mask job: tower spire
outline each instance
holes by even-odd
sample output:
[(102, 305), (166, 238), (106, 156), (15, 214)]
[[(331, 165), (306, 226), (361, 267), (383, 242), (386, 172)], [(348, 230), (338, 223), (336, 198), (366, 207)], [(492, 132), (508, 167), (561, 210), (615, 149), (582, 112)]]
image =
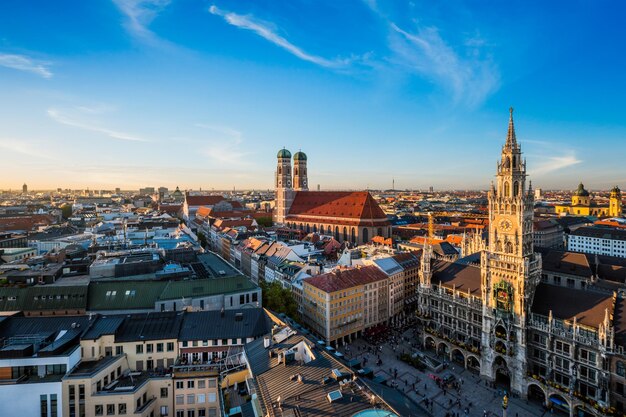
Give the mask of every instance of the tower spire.
[(510, 107), (509, 112), (510, 110), (510, 116), (509, 121), (508, 132), (505, 146), (509, 148), (513, 148), (517, 147), (517, 143), (516, 138), (513, 117), (513, 111), (514, 111), (513, 107)]

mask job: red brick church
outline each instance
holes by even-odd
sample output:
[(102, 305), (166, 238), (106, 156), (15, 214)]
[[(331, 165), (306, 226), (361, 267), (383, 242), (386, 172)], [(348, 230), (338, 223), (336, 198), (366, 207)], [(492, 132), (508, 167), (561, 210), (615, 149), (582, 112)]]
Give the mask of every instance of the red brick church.
[(298, 229), (308, 233), (314, 232), (333, 236), (339, 242), (347, 241), (353, 244), (357, 245), (369, 242), (374, 236), (391, 237), (391, 226), (387, 217), (373, 197), (366, 191), (353, 192), (331, 191), (308, 191), (307, 156), (302, 152), (297, 152), (293, 157), (293, 168), (291, 152), (282, 148), (277, 155), (278, 162), (275, 177), (276, 198), (274, 212), (274, 222), (294, 229)]

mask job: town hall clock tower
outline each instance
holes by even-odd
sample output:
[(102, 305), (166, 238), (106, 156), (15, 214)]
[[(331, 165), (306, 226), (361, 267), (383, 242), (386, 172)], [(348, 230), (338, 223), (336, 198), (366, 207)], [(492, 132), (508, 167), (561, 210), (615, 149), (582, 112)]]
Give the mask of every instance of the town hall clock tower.
[(541, 275), (541, 257), (533, 251), (533, 209), (534, 199), (531, 186), (526, 187), (526, 165), (516, 138), (513, 119), (513, 111), (511, 107), (507, 138), (502, 150), (501, 160), (497, 164), (496, 183), (491, 185), (488, 195), (489, 217), (489, 239), (488, 246), (481, 254), (481, 285), (483, 304), (483, 316), (481, 344), (481, 374), (488, 379), (509, 383), (511, 391), (526, 396), (526, 322), (530, 309), (535, 290)]

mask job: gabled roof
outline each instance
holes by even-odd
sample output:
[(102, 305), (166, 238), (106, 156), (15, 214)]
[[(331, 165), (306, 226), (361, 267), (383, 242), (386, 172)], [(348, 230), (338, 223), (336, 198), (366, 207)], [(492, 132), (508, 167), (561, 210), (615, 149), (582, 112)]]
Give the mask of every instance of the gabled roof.
[(338, 269), (332, 272), (305, 279), (303, 282), (329, 293), (338, 291), (373, 282), (387, 279), (387, 275), (376, 266), (369, 266), (347, 269)]
[(548, 316), (551, 310), (554, 318), (571, 321), (576, 317), (578, 323), (595, 328), (597, 328), (604, 319), (605, 315), (605, 309), (611, 317), (614, 310), (614, 299), (612, 294), (601, 293), (588, 290), (581, 290), (558, 286), (540, 283), (536, 289), (531, 311), (534, 313)]
[(543, 255), (542, 266), (543, 270), (553, 272), (579, 276), (585, 278), (591, 278), (593, 273), (586, 255), (582, 253), (569, 252), (565, 251), (552, 250)]
[(135, 314), (127, 316), (115, 333), (115, 342), (142, 341), (147, 340), (170, 339), (174, 339), (178, 338), (183, 318), (184, 312), (155, 312), (140, 314)]
[(433, 264), (433, 273), (432, 282), (448, 288), (457, 290), (465, 293), (469, 290), (472, 295), (481, 296), (481, 272), (480, 267), (454, 262), (455, 263), (438, 261)]
[(388, 221), (387, 217), (378, 204), (370, 194), (369, 192), (334, 192), (312, 191), (298, 191), (288, 213), (288, 220), (292, 217), (317, 219), (322, 218), (338, 218), (347, 219), (361, 223), (374, 220), (377, 220), (376, 225), (381, 225)]
[(99, 339), (102, 335), (113, 335), (121, 325), (127, 315), (101, 316), (97, 315), (90, 325), (89, 329), (85, 333), (82, 338), (88, 340), (95, 340)]
[(239, 310), (211, 311), (191, 312), (185, 314), (179, 336), (180, 341), (218, 339), (249, 338), (255, 338), (267, 334), (270, 329), (269, 320), (262, 308), (248, 308)]
[(185, 194), (185, 200), (188, 206), (206, 206), (204, 205), (212, 206), (224, 200), (224, 197), (219, 195), (193, 195)]

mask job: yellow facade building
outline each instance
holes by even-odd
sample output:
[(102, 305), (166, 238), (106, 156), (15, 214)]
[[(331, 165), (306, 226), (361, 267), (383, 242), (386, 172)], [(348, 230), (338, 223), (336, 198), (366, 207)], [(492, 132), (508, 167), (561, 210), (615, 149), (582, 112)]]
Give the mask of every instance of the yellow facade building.
[(556, 213), (562, 215), (586, 216), (605, 217), (622, 217), (622, 206), (621, 193), (620, 189), (616, 186), (611, 190), (609, 205), (600, 205), (595, 202), (589, 192), (585, 188), (581, 182), (577, 189), (573, 194), (571, 200), (571, 204), (563, 204), (554, 206)]
[(366, 329), (389, 320), (389, 277), (374, 265), (336, 271), (303, 280), (303, 314), (305, 322), (314, 332), (328, 343), (335, 345), (339, 343), (348, 342), (354, 338), (361, 336)]

